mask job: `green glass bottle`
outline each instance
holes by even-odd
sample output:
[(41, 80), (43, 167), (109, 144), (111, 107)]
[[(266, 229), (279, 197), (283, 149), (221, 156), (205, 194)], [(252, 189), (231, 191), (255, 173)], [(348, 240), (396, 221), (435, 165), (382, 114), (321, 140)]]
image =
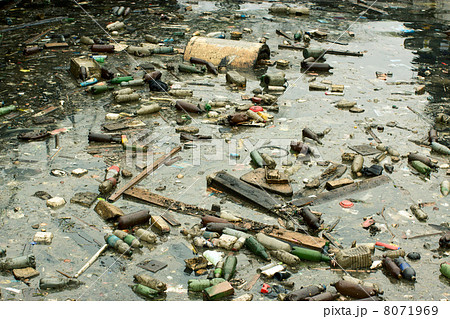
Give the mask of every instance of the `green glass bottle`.
[(12, 105), (10, 106), (0, 108), (0, 116), (4, 115), (16, 110), (17, 108), (17, 106)]
[(200, 292), (207, 288), (218, 284), (225, 281), (223, 278), (215, 278), (210, 280), (206, 279), (190, 279), (188, 282), (188, 290), (194, 292)]
[(101, 85), (95, 85), (91, 87), (90, 88), (90, 92), (94, 94), (99, 94), (105, 92), (109, 90), (114, 90), (114, 88), (113, 86)]
[(132, 287), (132, 290), (136, 293), (145, 297), (152, 298), (154, 298), (158, 296), (158, 291), (155, 290), (146, 286), (139, 284), (137, 284)]
[(261, 156), (259, 152), (257, 150), (253, 150), (250, 154), (250, 156), (254, 164), (258, 167), (263, 167), (264, 163), (264, 161)]
[(203, 66), (201, 69), (197, 69), (195, 66), (183, 64), (179, 64), (178, 67), (179, 72), (192, 73), (204, 74), (206, 69)]
[(294, 249), (290, 252), (303, 260), (317, 261), (321, 261), (330, 262), (331, 258), (329, 256), (325, 255), (318, 251), (313, 250), (301, 247), (294, 247)]
[(246, 247), (256, 255), (265, 259), (266, 260), (270, 260), (270, 258), (264, 247), (252, 236), (250, 236), (246, 239), (245, 243)]
[(431, 173), (431, 168), (429, 167), (425, 164), (419, 161), (413, 161), (409, 163), (412, 164), (410, 165), (419, 172), (423, 174), (428, 175)]
[(167, 54), (175, 52), (173, 47), (160, 47), (158, 48), (153, 49), (150, 51), (154, 54)]
[(229, 280), (233, 277), (236, 270), (237, 260), (236, 256), (230, 255), (225, 258), (223, 268), (223, 278), (228, 281)]
[(221, 278), (223, 274), (223, 271), (224, 261), (219, 261), (216, 266), (215, 270), (214, 271), (214, 277), (217, 278)]
[(196, 279), (192, 279), (188, 281), (188, 290), (194, 292), (199, 292), (205, 289), (206, 288), (210, 287), (210, 280), (208, 279), (202, 279), (200, 280)]
[(440, 272), (446, 277), (450, 279), (450, 263), (446, 262), (445, 262), (440, 265)]
[(133, 77), (131, 76), (125, 76), (123, 77), (117, 77), (110, 80), (109, 83), (114, 84), (118, 84), (122, 82), (127, 82), (133, 80)]

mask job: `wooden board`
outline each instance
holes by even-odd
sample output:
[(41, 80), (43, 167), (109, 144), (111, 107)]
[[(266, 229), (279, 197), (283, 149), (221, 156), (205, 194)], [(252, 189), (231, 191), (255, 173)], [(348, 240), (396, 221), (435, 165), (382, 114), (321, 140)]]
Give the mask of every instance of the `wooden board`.
[(358, 182), (327, 192), (317, 195), (317, 197), (304, 197), (296, 199), (290, 202), (294, 205), (300, 207), (302, 206), (318, 204), (328, 201), (345, 197), (349, 194), (362, 191), (368, 190), (387, 183), (391, 181), (391, 179), (384, 175), (371, 178)]
[(265, 191), (250, 185), (231, 175), (224, 171), (220, 171), (213, 174), (207, 177), (208, 185), (222, 190), (232, 195), (236, 195), (268, 211), (272, 211), (276, 206), (282, 203), (269, 194)]
[[(283, 196), (293, 196), (293, 191), (292, 187), (289, 183), (285, 184), (270, 184), (266, 182), (265, 176), (265, 172), (264, 168), (259, 168), (252, 171), (241, 176), (240, 179), (245, 182), (257, 187), (261, 187), (266, 190)], [(284, 173), (280, 172), (280, 175), (284, 175)]]
[(132, 187), (124, 192), (125, 198), (137, 199), (146, 202), (144, 203), (152, 204), (172, 210), (177, 211), (183, 212), (190, 215), (199, 216), (199, 217), (210, 213), (214, 214), (214, 212), (201, 208), (197, 206), (188, 204), (178, 201), (153, 193), (148, 190), (136, 187)]
[[(124, 197), (127, 199), (132, 199), (139, 200), (147, 204), (152, 204), (169, 209), (170, 211), (174, 211), (192, 216), (201, 217), (205, 215), (211, 215), (216, 216), (216, 212), (193, 205), (174, 200), (151, 192), (145, 189), (133, 187), (124, 192)], [(255, 231), (259, 231), (263, 229), (272, 229), (274, 226), (244, 218), (242, 218), (242, 221), (232, 223), (240, 227)], [(165, 217), (165, 213), (161, 216)]]
[(177, 146), (176, 148), (172, 149), (169, 153), (164, 155), (159, 158), (150, 166), (146, 167), (146, 169), (135, 177), (124, 186), (109, 197), (108, 200), (113, 202), (117, 200), (124, 192), (133, 186), (138, 183), (150, 173), (157, 169), (163, 162), (181, 150), (181, 146)]
[(278, 229), (273, 229), (272, 232), (266, 234), (268, 235), (290, 243), (307, 248), (310, 248), (316, 250), (322, 250), (322, 249), (326, 242), (326, 240), (321, 238), (308, 235), (292, 231), (289, 231), (285, 229), (280, 228)]

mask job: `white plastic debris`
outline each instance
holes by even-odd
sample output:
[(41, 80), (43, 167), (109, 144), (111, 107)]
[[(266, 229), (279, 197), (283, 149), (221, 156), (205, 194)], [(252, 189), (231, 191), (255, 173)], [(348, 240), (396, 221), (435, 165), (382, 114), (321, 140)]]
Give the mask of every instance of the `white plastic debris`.
[(85, 175), (88, 171), (87, 169), (78, 168), (73, 170), (72, 170), (71, 174), (78, 177)]
[(65, 198), (58, 197), (54, 197), (50, 199), (48, 199), (46, 203), (48, 207), (56, 208), (64, 205), (67, 202), (63, 199)]
[(34, 237), (33, 240), (35, 242), (39, 244), (51, 244), (53, 238), (53, 234), (50, 232), (37, 232)]

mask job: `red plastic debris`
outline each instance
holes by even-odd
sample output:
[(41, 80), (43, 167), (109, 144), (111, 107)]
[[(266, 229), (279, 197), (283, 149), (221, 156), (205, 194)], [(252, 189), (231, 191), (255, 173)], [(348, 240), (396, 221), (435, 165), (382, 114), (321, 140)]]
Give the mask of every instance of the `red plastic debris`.
[(265, 283), (264, 283), (261, 289), (261, 293), (269, 293), (270, 285)]
[(341, 207), (345, 208), (349, 208), (354, 206), (354, 205), (351, 201), (347, 200), (344, 200), (339, 203)]

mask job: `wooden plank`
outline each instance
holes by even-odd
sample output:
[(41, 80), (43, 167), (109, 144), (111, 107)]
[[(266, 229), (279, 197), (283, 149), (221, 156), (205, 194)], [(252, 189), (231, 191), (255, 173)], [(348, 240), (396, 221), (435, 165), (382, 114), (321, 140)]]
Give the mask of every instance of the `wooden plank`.
[(113, 202), (117, 200), (123, 193), (131, 187), (138, 183), (150, 173), (157, 169), (164, 161), (172, 156), (181, 150), (181, 146), (177, 146), (176, 148), (172, 149), (169, 153), (164, 155), (159, 158), (149, 167), (147, 166), (144, 171), (143, 171), (135, 177), (124, 186), (109, 197), (108, 200)]
[[(152, 204), (169, 209), (170, 210), (192, 216), (201, 217), (205, 215), (212, 215), (217, 217), (216, 212), (193, 205), (174, 200), (151, 192), (145, 189), (133, 187), (124, 192), (124, 197), (127, 199), (132, 199), (141, 201), (147, 204)], [(231, 222), (237, 226), (254, 231), (259, 231), (263, 229), (267, 229), (271, 230), (274, 226), (248, 219), (242, 217), (242, 221), (238, 222)]]
[(358, 182), (324, 193), (317, 195), (317, 197), (304, 197), (293, 200), (291, 204), (301, 207), (302, 206), (318, 204), (328, 201), (344, 197), (348, 194), (363, 191), (368, 190), (387, 183), (391, 181), (391, 179), (384, 175), (371, 178)]
[(241, 176), (240, 179), (245, 182), (257, 187), (261, 187), (266, 190), (283, 196), (292, 196), (293, 192), (292, 186), (288, 183), (284, 184), (270, 184), (266, 182), (265, 176), (265, 172), (264, 168), (259, 168), (252, 171)]
[(329, 181), (326, 184), (326, 189), (329, 190), (335, 189), (355, 183), (354, 182), (353, 180), (348, 178), (344, 178), (344, 179)]
[(188, 204), (178, 201), (153, 193), (148, 190), (135, 187), (125, 190), (124, 193), (125, 198), (137, 199), (146, 202), (144, 203), (152, 204), (172, 210), (186, 213), (186, 214), (200, 217), (206, 214), (214, 214), (214, 212), (201, 208), (197, 206)]
[(268, 211), (273, 211), (276, 206), (281, 204), (280, 200), (275, 199), (268, 193), (260, 189), (250, 185), (231, 175), (224, 171), (220, 171), (210, 175), (207, 178), (208, 185), (222, 190), (232, 195), (236, 195)]
[(274, 229), (269, 233), (265, 233), (268, 235), (293, 244), (299, 246), (316, 250), (322, 250), (323, 246), (325, 245), (326, 241), (325, 239), (304, 234), (292, 231), (289, 231), (285, 229), (280, 228), (278, 229)]
[(306, 48), (301, 46), (288, 45), (284, 45), (280, 44), (279, 46), (278, 44), (278, 49), (284, 49), (299, 50), (303, 50)]
[(175, 219), (172, 215), (167, 212), (166, 212), (160, 216), (168, 223), (172, 226), (174, 227), (182, 225), (181, 224), (181, 223)]
[(69, 46), (68, 43), (47, 43), (43, 46), (46, 48), (64, 48)]

